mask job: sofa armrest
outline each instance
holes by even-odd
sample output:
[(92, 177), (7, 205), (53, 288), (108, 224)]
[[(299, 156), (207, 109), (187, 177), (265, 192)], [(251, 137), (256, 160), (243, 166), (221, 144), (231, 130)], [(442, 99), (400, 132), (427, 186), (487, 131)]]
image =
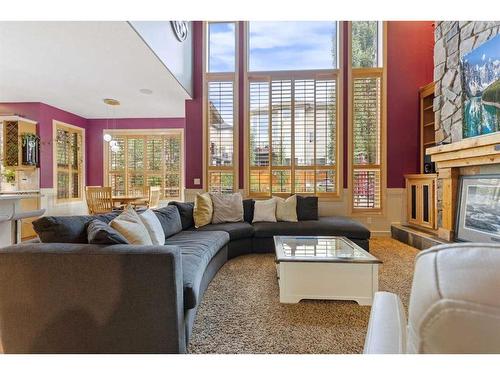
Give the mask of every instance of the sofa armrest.
[(96, 245), (82, 244), (40, 243), (36, 244), (21, 244), (0, 249), (0, 321), (3, 348), (6, 353), (180, 353), (186, 352), (184, 322), (183, 295), (183, 282), (180, 250), (177, 246)]
[(371, 311), (367, 335), (365, 341), (364, 354), (401, 354), (405, 353), (406, 339), (406, 316), (400, 299), (396, 294), (385, 292), (376, 292)]

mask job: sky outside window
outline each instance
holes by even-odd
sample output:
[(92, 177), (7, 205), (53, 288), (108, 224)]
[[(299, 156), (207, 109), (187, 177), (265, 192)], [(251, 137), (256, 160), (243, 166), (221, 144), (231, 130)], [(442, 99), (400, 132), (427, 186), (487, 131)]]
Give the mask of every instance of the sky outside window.
[(271, 71), (337, 69), (337, 22), (333, 21), (279, 21), (269, 22), (258, 21), (249, 23), (249, 71)]
[(208, 43), (209, 49), (208, 68), (208, 72), (234, 72), (235, 70), (236, 39), (235, 30), (235, 23), (229, 22), (224, 23), (210, 23), (208, 30)]

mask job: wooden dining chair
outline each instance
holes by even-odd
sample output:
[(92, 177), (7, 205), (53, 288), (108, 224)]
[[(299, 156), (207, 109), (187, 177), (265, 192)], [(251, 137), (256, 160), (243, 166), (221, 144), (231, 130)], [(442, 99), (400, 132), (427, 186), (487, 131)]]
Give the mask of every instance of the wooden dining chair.
[(161, 187), (159, 186), (150, 186), (149, 189), (148, 204), (148, 208), (157, 208), (159, 204), (161, 195)]
[(139, 209), (156, 208), (158, 207), (161, 195), (161, 186), (147, 186), (145, 189), (145, 193), (146, 199), (139, 199), (131, 203), (135, 209)]
[(114, 205), (112, 198), (112, 191), (111, 187), (90, 186), (86, 186), (85, 190), (86, 192), (86, 197), (89, 214), (96, 214), (107, 213), (113, 211)]

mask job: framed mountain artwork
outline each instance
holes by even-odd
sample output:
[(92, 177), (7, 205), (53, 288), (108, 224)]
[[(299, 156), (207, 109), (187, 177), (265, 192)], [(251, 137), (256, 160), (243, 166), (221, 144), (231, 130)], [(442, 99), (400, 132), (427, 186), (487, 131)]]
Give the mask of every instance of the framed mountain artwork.
[(461, 61), (462, 65), (463, 81), (463, 137), (466, 138), (500, 131), (500, 34), (499, 34), (464, 56)]

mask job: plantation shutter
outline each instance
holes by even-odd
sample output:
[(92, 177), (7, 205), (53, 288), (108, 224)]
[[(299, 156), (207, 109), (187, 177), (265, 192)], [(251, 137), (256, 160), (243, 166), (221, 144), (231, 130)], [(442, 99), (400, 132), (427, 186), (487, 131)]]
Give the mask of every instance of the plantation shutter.
[(107, 183), (112, 189), (112, 195), (145, 195), (149, 186), (160, 186), (162, 191), (161, 198), (166, 199), (182, 199), (182, 193), (182, 140), (180, 132), (169, 134), (148, 135), (142, 134), (127, 135), (113, 133), (112, 140), (118, 147), (114, 150), (110, 149), (112, 142), (108, 142), (107, 153)]
[(286, 79), (265, 80), (261, 77), (249, 82), (249, 108), (250, 138), (249, 142), (250, 162), (249, 175), (251, 196), (268, 196), (275, 193), (288, 194), (292, 193), (325, 194), (336, 194), (337, 113), (336, 104), (336, 81), (333, 74), (328, 78)]
[(208, 152), (208, 181), (209, 191), (214, 192), (232, 192), (234, 189), (234, 171), (235, 167), (234, 162), (234, 85), (232, 81), (212, 81), (208, 83), (208, 139), (209, 143)]
[(268, 81), (250, 82), (249, 88), (250, 92), (249, 118), (250, 124), (250, 145), (249, 149), (250, 155), (250, 194), (257, 195), (266, 195), (270, 193), (270, 168), (269, 170), (270, 161), (269, 124), (270, 119), (269, 112), (269, 89), (270, 85)]
[(381, 75), (372, 75), (368, 76), (353, 76), (352, 111), (353, 177), (353, 208), (358, 209), (381, 209), (381, 203), (381, 83)]
[(79, 199), (81, 196), (82, 174), (82, 138), (81, 131), (61, 125), (57, 125), (56, 130), (56, 156), (57, 168), (56, 172), (57, 176), (57, 199), (61, 200), (68, 199)]

